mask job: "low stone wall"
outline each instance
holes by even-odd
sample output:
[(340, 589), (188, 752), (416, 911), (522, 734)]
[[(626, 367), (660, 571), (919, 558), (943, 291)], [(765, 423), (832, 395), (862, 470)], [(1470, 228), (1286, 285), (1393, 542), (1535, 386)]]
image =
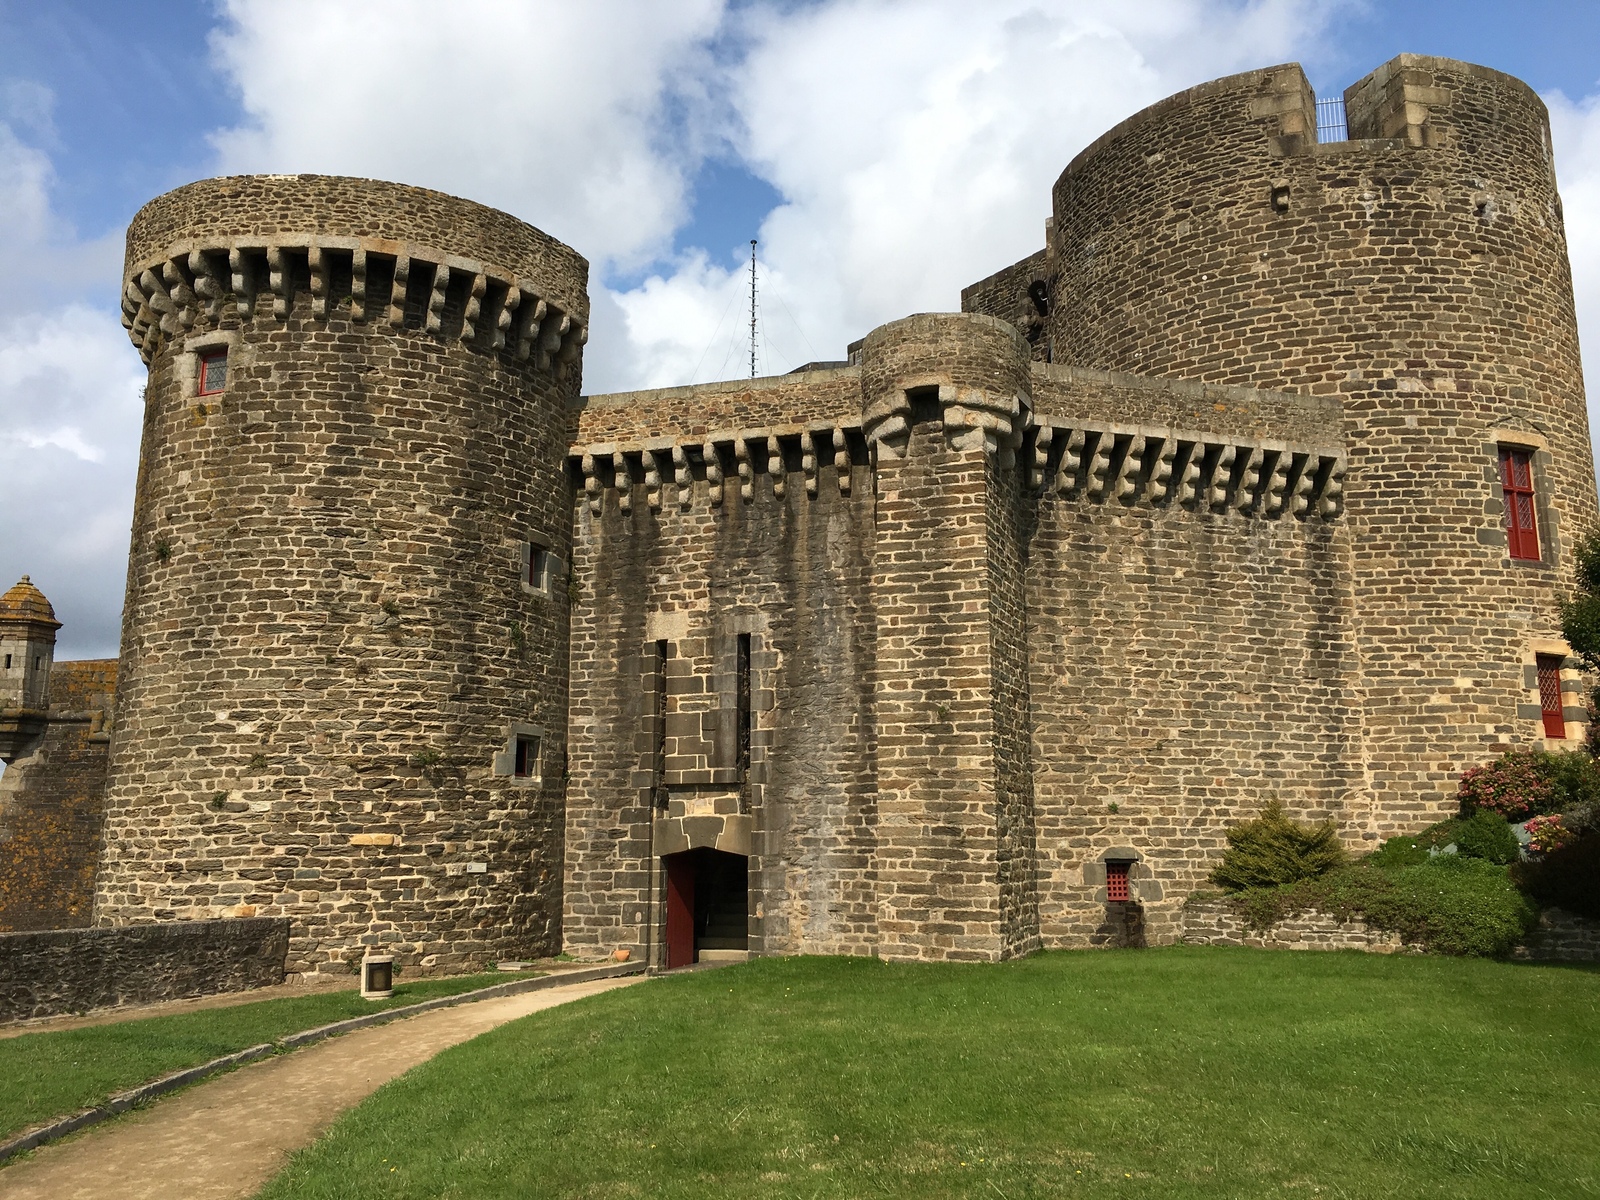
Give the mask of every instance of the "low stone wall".
[(1553, 907), (1542, 912), (1539, 925), (1528, 938), (1526, 944), (1512, 952), (1515, 958), (1539, 961), (1600, 962), (1600, 921), (1590, 920)]
[(1421, 952), (1421, 947), (1406, 945), (1396, 933), (1370, 928), (1360, 920), (1344, 921), (1314, 909), (1283, 920), (1263, 931), (1250, 929), (1243, 918), (1225, 900), (1190, 901), (1182, 910), (1182, 937), (1187, 944), (1205, 944), (1277, 949), (1321, 950), (1355, 949), (1375, 953)]
[(287, 918), (246, 918), (0, 934), (0, 1022), (10, 1021), (269, 986), (283, 982), (290, 923)]
[[(1182, 909), (1182, 937), (1185, 943), (1240, 946), (1276, 949), (1324, 950), (1353, 949), (1377, 953), (1422, 953), (1422, 946), (1405, 944), (1397, 933), (1370, 928), (1361, 920), (1344, 920), (1312, 909), (1260, 931), (1249, 928), (1244, 919), (1223, 899), (1191, 901)], [(1537, 929), (1511, 953), (1514, 958), (1531, 961), (1600, 962), (1600, 924), (1556, 908), (1544, 911)]]

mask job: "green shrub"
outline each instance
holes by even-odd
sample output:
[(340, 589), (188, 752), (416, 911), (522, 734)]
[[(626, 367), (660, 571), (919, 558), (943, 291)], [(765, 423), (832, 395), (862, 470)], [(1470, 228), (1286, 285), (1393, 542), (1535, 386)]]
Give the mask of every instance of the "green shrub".
[(1535, 768), (1554, 790), (1554, 810), (1564, 812), (1576, 806), (1600, 806), (1600, 763), (1588, 752), (1583, 750), (1555, 752), (1537, 750), (1533, 752)]
[(1263, 929), (1290, 915), (1313, 908), (1344, 920), (1359, 916), (1372, 927), (1396, 932), (1408, 943), (1417, 943), (1434, 952), (1452, 955), (1502, 956), (1525, 937), (1537, 919), (1537, 907), (1515, 887), (1506, 869), (1480, 859), (1442, 854), (1424, 864), (1386, 871), (1365, 862), (1282, 887), (1252, 889), (1234, 897), (1234, 904), (1253, 928)]
[(1520, 856), (1520, 842), (1504, 816), (1490, 811), (1480, 811), (1458, 824), (1455, 839), (1458, 851), (1463, 856), (1481, 859), (1503, 866), (1516, 861)]
[(1380, 869), (1389, 870), (1425, 863), (1429, 859), (1428, 846), (1415, 837), (1400, 836), (1387, 839), (1380, 848), (1367, 858), (1367, 863)]
[(1445, 820), (1428, 827), (1413, 837), (1424, 849), (1441, 849), (1456, 842), (1458, 833), (1463, 822), (1462, 818), (1457, 817)]
[(1600, 671), (1600, 532), (1594, 532), (1581, 539), (1574, 547), (1574, 574), (1579, 592), (1562, 605), (1562, 629), (1567, 642), (1589, 672)]
[(1543, 905), (1558, 907), (1584, 916), (1600, 918), (1600, 833), (1588, 832), (1566, 847), (1516, 865), (1512, 869), (1513, 878), (1530, 895)]
[(1344, 863), (1345, 855), (1331, 821), (1313, 826), (1304, 826), (1289, 820), (1279, 802), (1273, 801), (1266, 806), (1258, 818), (1231, 828), (1226, 835), (1230, 846), (1210, 879), (1226, 890), (1237, 891), (1249, 888), (1288, 884), (1320, 875)]

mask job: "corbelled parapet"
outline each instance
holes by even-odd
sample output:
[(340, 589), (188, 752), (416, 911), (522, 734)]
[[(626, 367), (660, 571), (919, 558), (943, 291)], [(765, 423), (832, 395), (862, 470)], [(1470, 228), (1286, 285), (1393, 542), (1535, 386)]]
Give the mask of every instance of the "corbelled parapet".
[(894, 458), (904, 453), (912, 424), (923, 415), (918, 405), (927, 405), (926, 416), (937, 414), (952, 445), (961, 449), (981, 447), (1011, 461), (1026, 428), (1030, 403), (1029, 346), (1014, 326), (991, 316), (962, 313), (924, 313), (877, 327), (866, 337), (862, 350), (863, 431), (880, 452)]
[(513, 216), (452, 196), (387, 182), (304, 175), (213, 179), (183, 187), (146, 205), (129, 228), (124, 316), (150, 368), (106, 817), (108, 849), (98, 885), (96, 915), (104, 923), (256, 915), (293, 917), (292, 969), (345, 971), (364, 945), (382, 944), (420, 968), (450, 969), (553, 949), (559, 917), (559, 818), (565, 733), (571, 486), (566, 474), (566, 414), (578, 391), (587, 309), (584, 259)]
[(159, 340), (219, 326), (225, 308), (242, 320), (283, 321), (294, 308), (297, 294), (308, 297), (313, 320), (341, 314), (353, 322), (381, 321), (508, 353), (518, 360), (535, 359), (541, 369), (574, 360), (587, 338), (586, 263), (576, 252), (499, 211), (445, 194), (378, 181), (314, 175), (230, 177), (201, 181), (163, 196), (142, 209), (129, 229), (121, 319), (147, 364)]

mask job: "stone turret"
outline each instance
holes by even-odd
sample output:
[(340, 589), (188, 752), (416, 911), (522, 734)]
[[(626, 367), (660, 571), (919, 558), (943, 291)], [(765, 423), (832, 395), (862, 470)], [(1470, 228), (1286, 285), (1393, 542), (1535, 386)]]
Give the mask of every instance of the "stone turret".
[(61, 626), (47, 597), (32, 583), (29, 576), (25, 575), (0, 598), (0, 760), (9, 762), (42, 731), (49, 694), (49, 682), (57, 630)]
[(567, 406), (576, 395), (587, 315), (586, 262), (569, 248), (507, 214), (440, 193), (378, 181), (304, 175), (203, 180), (150, 202), (131, 223), (124, 291), (125, 324), (150, 369), (123, 634), (118, 716), (107, 797), (107, 852), (95, 910), (103, 923), (250, 915), (293, 917), (290, 970), (343, 972), (367, 943), (393, 948), (405, 966), (442, 970), (557, 948), (561, 787), (565, 736), (570, 485), (565, 471)]

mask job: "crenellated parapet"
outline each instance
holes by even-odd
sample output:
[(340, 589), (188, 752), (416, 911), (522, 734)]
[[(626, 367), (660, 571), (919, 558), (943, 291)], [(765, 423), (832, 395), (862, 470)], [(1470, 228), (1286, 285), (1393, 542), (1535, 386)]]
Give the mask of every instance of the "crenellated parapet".
[(243, 237), (174, 242), (156, 257), (134, 264), (124, 283), (121, 321), (148, 365), (161, 340), (220, 326), (225, 313), (245, 322), (287, 321), (299, 297), (309, 297), (312, 320), (344, 319), (357, 323), (385, 323), (395, 329), (409, 328), (530, 362), (542, 370), (575, 360), (589, 333), (585, 318), (544, 293), (538, 283), (508, 267), (451, 254), (421, 243), (374, 237), (344, 237), (307, 233), (281, 235), (271, 240)]

